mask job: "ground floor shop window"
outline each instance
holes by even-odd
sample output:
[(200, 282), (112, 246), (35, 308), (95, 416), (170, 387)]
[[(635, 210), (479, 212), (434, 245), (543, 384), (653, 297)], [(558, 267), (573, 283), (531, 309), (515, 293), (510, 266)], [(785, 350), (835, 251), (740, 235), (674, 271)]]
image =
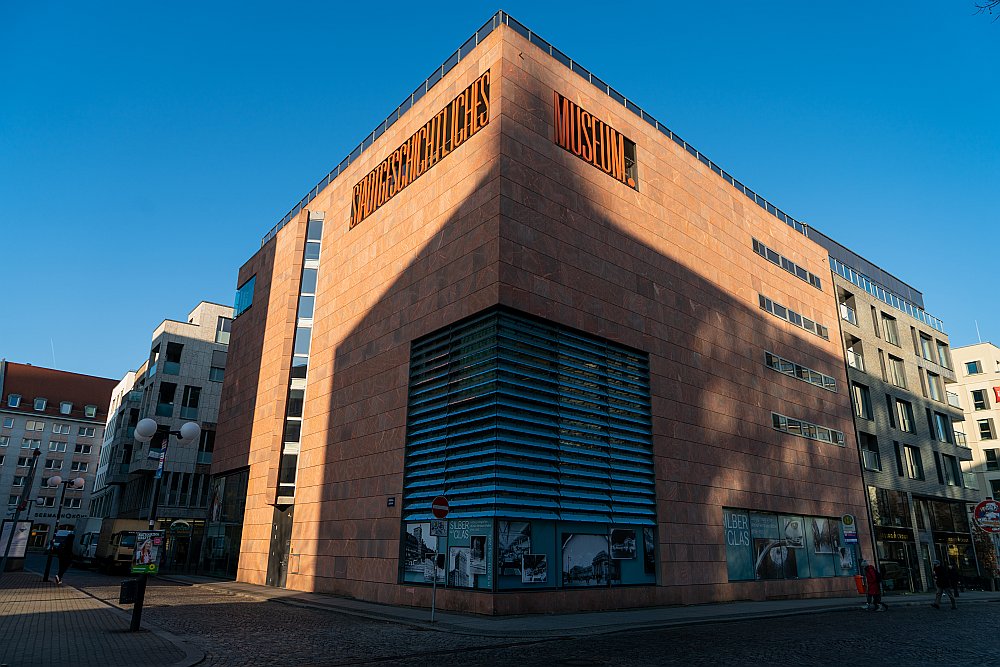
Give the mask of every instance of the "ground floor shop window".
[(728, 574), (729, 581), (812, 578), (855, 575), (857, 569), (857, 545), (845, 543), (840, 519), (827, 517), (788, 515), (724, 508), (723, 512)]
[(485, 590), (526, 590), (655, 584), (655, 529), (651, 526), (610, 526), (598, 523), (505, 519), (452, 519), (447, 522), (446, 532), (431, 522), (409, 522), (404, 525), (401, 580), (412, 583), (434, 583), (451, 587)]

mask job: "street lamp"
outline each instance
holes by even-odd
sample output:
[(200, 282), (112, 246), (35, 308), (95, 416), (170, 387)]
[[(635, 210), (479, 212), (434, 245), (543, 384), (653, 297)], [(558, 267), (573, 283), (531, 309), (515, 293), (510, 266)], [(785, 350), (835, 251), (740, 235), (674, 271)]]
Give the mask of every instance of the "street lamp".
[[(179, 429), (165, 432), (162, 444), (158, 463), (154, 476), (151, 505), (149, 515), (149, 530), (154, 530), (158, 506), (161, 481), (170, 435), (177, 437), (179, 445), (187, 445), (198, 441), (201, 430), (199, 424), (192, 422), (186, 422)], [(138, 631), (140, 627), (141, 617), (148, 577), (148, 573), (141, 573), (139, 579), (130, 627), (130, 631)], [(135, 439), (142, 443), (149, 443), (157, 433), (158, 425), (156, 421), (150, 418), (144, 418), (137, 423), (134, 432)], [(136, 549), (140, 548), (137, 542)]]
[[(61, 487), (57, 504), (58, 506), (52, 537), (53, 541), (58, 530), (65, 493), (66, 488), (70, 486), (76, 490), (83, 489), (86, 483), (85, 479), (81, 477), (63, 480), (60, 476), (56, 475), (46, 479), (45, 485), (49, 487)], [(52, 541), (50, 541), (44, 573), (43, 577), (43, 581), (49, 581), (52, 559), (53, 555), (52, 550)]]

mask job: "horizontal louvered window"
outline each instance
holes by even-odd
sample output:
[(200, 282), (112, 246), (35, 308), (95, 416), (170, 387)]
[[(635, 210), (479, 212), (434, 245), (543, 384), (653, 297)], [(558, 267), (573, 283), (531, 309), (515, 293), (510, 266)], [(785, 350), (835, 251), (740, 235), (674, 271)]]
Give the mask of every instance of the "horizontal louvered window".
[(651, 431), (648, 360), (647, 355), (605, 340), (505, 309), (494, 309), (413, 342), (411, 353), (403, 516), (406, 521), (430, 519), (430, 501), (440, 493), (449, 497), (451, 517), (531, 517), (558, 520), (654, 524), (655, 499)]

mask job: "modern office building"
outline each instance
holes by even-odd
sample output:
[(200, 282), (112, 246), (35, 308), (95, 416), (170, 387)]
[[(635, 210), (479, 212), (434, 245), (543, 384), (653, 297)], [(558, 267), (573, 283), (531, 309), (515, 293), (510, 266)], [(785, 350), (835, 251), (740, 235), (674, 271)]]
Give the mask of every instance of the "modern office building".
[[(159, 525), (167, 530), (166, 568), (176, 570), (193, 569), (199, 565), (205, 533), (206, 518), (212, 491), (209, 472), (215, 440), (218, 409), (226, 363), (232, 307), (202, 301), (189, 314), (185, 321), (165, 320), (154, 330), (148, 358), (137, 369), (126, 374), (114, 389), (111, 399), (103, 450), (98, 471), (93, 516), (143, 519), (149, 516), (155, 472), (165, 434), (189, 421), (198, 423), (202, 430), (198, 446), (181, 447), (171, 438), (165, 458), (158, 507)], [(144, 444), (134, 440), (134, 427), (147, 416), (159, 424), (159, 432), (150, 443)]]
[[(846, 514), (869, 523), (827, 251), (804, 226), (758, 195), (617, 91), (501, 11), (426, 80), (264, 238), (260, 250), (241, 268), (213, 474), (243, 476), (247, 483), (238, 576), (241, 580), (391, 603), (429, 605), (435, 579), (439, 606), (486, 614), (853, 594), (859, 555), (872, 553), (867, 533), (840, 522)], [(451, 505), (445, 533), (432, 519), (431, 500), (445, 494)]]
[(973, 477), (964, 472), (962, 465), (973, 457), (961, 430), (956, 430), (954, 423), (964, 419), (952, 390), (956, 379), (948, 338), (942, 322), (925, 311), (921, 292), (813, 229), (809, 235), (829, 251), (855, 419), (878, 560), (886, 567), (886, 587), (891, 591), (915, 591), (933, 588), (932, 566), (935, 558), (954, 563), (967, 578), (979, 575), (965, 505), (979, 496)]
[[(21, 502), (27, 511), (21, 517), (32, 522), (30, 547), (44, 547), (58, 523), (58, 528), (73, 528), (77, 520), (88, 515), (110, 396), (115, 383), (109, 379), (16, 363), (0, 359), (0, 496), (7, 501), (5, 517), (12, 518)], [(49, 485), (47, 481), (56, 476), (67, 481), (83, 478), (85, 482), (83, 489)], [(40, 452), (35, 463), (34, 480), (30, 482), (32, 459), (36, 450)], [(31, 495), (25, 498), (24, 491), (31, 486)]]
[(969, 468), (976, 477), (980, 500), (988, 497), (996, 499), (1000, 498), (1000, 441), (997, 436), (1000, 425), (1000, 348), (989, 342), (984, 342), (952, 349), (958, 381), (952, 387), (965, 414), (965, 437), (973, 455)]

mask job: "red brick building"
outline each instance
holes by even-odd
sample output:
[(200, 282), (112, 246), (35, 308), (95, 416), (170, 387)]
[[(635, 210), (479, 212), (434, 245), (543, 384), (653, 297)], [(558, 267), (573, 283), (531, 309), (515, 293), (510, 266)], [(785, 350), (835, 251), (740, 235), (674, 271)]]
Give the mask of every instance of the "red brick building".
[[(430, 582), (439, 578), (438, 605), (487, 614), (849, 594), (860, 553), (870, 553), (866, 534), (857, 547), (839, 520), (847, 513), (868, 524), (827, 252), (807, 236), (809, 230), (758, 196), (597, 78), (501, 11), (293, 210), (242, 268), (212, 472), (248, 475), (239, 579), (398, 604), (430, 605)], [(442, 493), (452, 502), (448, 535), (432, 538), (430, 500)]]

